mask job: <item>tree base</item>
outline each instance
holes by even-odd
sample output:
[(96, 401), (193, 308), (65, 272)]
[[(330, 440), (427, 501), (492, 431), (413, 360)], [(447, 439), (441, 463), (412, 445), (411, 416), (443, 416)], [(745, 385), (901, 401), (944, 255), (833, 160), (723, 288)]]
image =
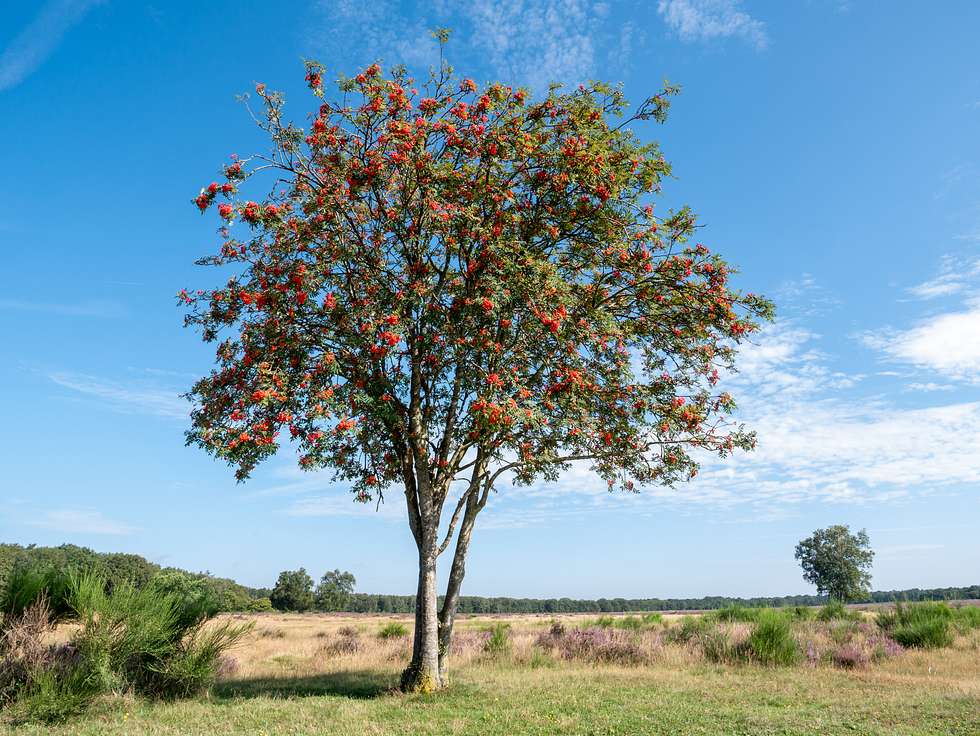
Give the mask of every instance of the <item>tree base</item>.
[(443, 684), (438, 672), (418, 664), (412, 663), (401, 674), (400, 690), (405, 693), (418, 693), (425, 694), (434, 692), (442, 688)]

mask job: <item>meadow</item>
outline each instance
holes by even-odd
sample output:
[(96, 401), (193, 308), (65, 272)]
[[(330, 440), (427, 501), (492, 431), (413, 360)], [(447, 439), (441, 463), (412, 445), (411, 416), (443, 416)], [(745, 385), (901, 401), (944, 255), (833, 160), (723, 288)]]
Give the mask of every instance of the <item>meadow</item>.
[(394, 688), (410, 653), (411, 618), (402, 616), (283, 614), (232, 615), (218, 618), (253, 625), (251, 632), (223, 657), (218, 682), (207, 696), (169, 702), (115, 695), (103, 697), (84, 714), (61, 725), (0, 726), (0, 733), (21, 735), (170, 734), (501, 734), (970, 734), (980, 734), (980, 609), (959, 611), (944, 640), (928, 648), (899, 645), (893, 637), (929, 637), (929, 622), (894, 621), (884, 612), (885, 634), (877, 611), (828, 611), (800, 608), (774, 612), (731, 608), (705, 615), (551, 616), (468, 616), (458, 621), (449, 689), (434, 695), (403, 695)]

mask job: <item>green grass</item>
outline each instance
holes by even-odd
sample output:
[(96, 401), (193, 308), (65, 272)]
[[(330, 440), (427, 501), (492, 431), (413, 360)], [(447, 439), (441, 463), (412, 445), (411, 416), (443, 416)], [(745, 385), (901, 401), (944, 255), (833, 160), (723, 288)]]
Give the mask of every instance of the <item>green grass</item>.
[(458, 734), (550, 736), (554, 734), (737, 736), (885, 735), (922, 736), (926, 735), (975, 736), (980, 730), (980, 702), (974, 689), (972, 695), (925, 676), (913, 684), (897, 684), (833, 670), (783, 669), (714, 666), (638, 668), (561, 667), (529, 669), (508, 664), (471, 666), (457, 673), (447, 692), (426, 696), (403, 696), (389, 690), (398, 679), (395, 671), (343, 672), (295, 680), (245, 682), (219, 689), (211, 698), (172, 703), (117, 699), (62, 727), (0, 728), (0, 734), (12, 736), (90, 736), (220, 734), (260, 736), (300, 736), (318, 734), (384, 736)]

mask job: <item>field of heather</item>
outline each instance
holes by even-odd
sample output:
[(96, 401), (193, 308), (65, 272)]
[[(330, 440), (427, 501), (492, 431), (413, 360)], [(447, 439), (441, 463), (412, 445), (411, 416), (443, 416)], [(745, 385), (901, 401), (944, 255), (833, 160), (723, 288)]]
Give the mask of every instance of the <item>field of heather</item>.
[(980, 630), (956, 626), (950, 645), (938, 648), (903, 647), (883, 631), (873, 610), (821, 621), (818, 611), (789, 610), (775, 615), (788, 623), (793, 643), (780, 654), (779, 634), (760, 635), (769, 614), (748, 609), (726, 609), (719, 614), (624, 616), (477, 616), (461, 619), (452, 654), (452, 679), (447, 691), (434, 695), (403, 695), (394, 688), (410, 653), (411, 620), (407, 617), (332, 615), (260, 615), (234, 617), (253, 624), (253, 631), (223, 660), (219, 682), (208, 697), (176, 702), (153, 702), (117, 695), (105, 698), (84, 716), (61, 726), (20, 726), (1, 733), (69, 735), (122, 734), (408, 734), (808, 734), (980, 734)]

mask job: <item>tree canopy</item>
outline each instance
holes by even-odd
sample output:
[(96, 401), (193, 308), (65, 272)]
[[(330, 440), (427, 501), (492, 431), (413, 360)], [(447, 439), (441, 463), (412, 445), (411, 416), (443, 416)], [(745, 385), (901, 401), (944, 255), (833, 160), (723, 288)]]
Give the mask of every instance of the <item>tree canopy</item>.
[(870, 547), (870, 541), (865, 529), (853, 535), (847, 525), (835, 525), (824, 529), (818, 529), (811, 536), (800, 541), (795, 550), (795, 556), (804, 571), (804, 579), (817, 587), (818, 593), (828, 595), (831, 599), (844, 602), (868, 597), (871, 577), (870, 572), (874, 554)]
[(275, 609), (280, 611), (303, 612), (313, 609), (315, 601), (313, 589), (314, 581), (302, 566), (299, 570), (281, 572), (269, 597), (272, 605)]
[(315, 592), (316, 606), (319, 610), (328, 611), (343, 611), (348, 604), (355, 587), (356, 581), (353, 574), (335, 569), (324, 574), (318, 584)]

